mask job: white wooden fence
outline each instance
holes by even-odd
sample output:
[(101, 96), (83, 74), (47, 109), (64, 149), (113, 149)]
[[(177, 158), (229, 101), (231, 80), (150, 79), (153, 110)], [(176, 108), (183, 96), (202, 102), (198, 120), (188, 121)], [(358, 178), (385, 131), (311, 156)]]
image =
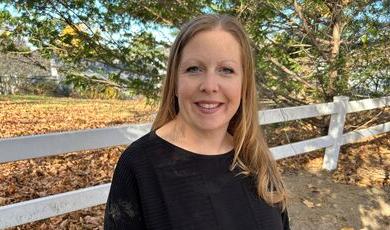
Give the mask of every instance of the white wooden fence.
[[(334, 102), (319, 104), (259, 111), (259, 123), (263, 125), (326, 115), (331, 115), (328, 135), (271, 148), (271, 151), (276, 159), (280, 159), (319, 149), (326, 148), (324, 158), (323, 169), (332, 170), (336, 168), (340, 146), (346, 144), (356, 142), (363, 138), (390, 131), (390, 122), (347, 133), (343, 133), (345, 118), (347, 113), (356, 112), (389, 106), (390, 102), (390, 96), (374, 99), (368, 99), (348, 102), (348, 97), (334, 97)], [(49, 156), (69, 152), (101, 148), (119, 145), (127, 145), (147, 133), (150, 129), (150, 123), (141, 125), (129, 125), (106, 128), (28, 136), (0, 139), (0, 163)], [(43, 219), (105, 203), (108, 195), (110, 184), (104, 184), (78, 190), (17, 203), (0, 207), (0, 228), (5, 228)]]

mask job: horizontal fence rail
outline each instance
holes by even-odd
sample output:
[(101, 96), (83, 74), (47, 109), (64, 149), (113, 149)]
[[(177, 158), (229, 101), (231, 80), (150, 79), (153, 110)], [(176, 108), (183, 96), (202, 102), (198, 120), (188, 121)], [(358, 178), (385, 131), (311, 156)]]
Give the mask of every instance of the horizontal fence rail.
[(293, 143), (283, 145), (270, 148), (271, 151), (275, 159), (276, 160), (277, 160), (300, 154), (307, 152), (313, 151), (328, 147), (332, 144), (331, 142), (331, 138), (327, 136), (323, 136), (321, 137), (313, 138), (311, 139)]
[(150, 124), (142, 124), (140, 125), (126, 125), (114, 127), (65, 132), (37, 135), (0, 139), (0, 163), (19, 160), (50, 156), (70, 152), (102, 148), (121, 145), (129, 144), (143, 135), (150, 130), (151, 126)]
[(4, 228), (27, 223), (63, 214), (79, 210), (87, 207), (91, 207), (105, 203), (109, 192), (110, 184), (104, 184), (78, 190), (49, 196), (0, 207), (0, 228)]
[[(349, 113), (385, 107), (390, 105), (390, 96), (381, 98), (348, 102), (348, 97), (335, 97), (335, 102), (267, 110), (258, 112), (260, 126), (264, 125), (319, 116), (332, 115), (328, 135), (270, 148), (271, 152), (276, 160), (320, 149), (325, 148), (324, 163), (323, 167), (329, 170), (335, 169), (340, 145), (356, 142), (364, 138), (390, 131), (390, 122), (346, 133), (342, 133), (346, 114)], [(94, 149), (129, 144), (150, 131), (151, 124), (142, 124), (140, 125), (126, 125), (114, 127), (75, 131), (9, 138), (0, 139), (0, 163), (56, 155), (69, 152)], [(108, 195), (110, 183), (86, 188), (4, 206), (0, 207), (0, 228), (10, 227), (55, 216), (105, 203)]]
[(386, 123), (370, 127), (371, 128), (362, 129), (343, 134), (342, 139), (342, 145), (343, 145), (356, 142), (368, 137), (376, 135), (383, 133), (389, 132), (390, 130), (390, 122), (386, 122)]
[(390, 105), (390, 96), (385, 97), (370, 99), (365, 99), (357, 101), (349, 101), (346, 107), (346, 112), (348, 113), (359, 112), (361, 111), (374, 109), (378, 108), (382, 108)]
[(333, 102), (331, 103), (327, 103), (312, 105), (308, 105), (291, 107), (274, 109), (262, 111), (259, 111), (258, 115), (260, 124), (263, 125), (288, 121), (302, 119), (319, 116), (328, 115), (337, 112), (337, 108)]

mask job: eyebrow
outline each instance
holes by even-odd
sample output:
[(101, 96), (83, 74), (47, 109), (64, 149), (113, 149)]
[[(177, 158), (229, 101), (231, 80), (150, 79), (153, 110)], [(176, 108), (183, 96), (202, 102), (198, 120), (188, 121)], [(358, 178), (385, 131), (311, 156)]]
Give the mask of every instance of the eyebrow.
[[(204, 63), (201, 60), (197, 59), (190, 58), (179, 64), (180, 66), (185, 65), (187, 65), (191, 63)], [(231, 59), (224, 59), (226, 60), (219, 61), (218, 64), (224, 63), (227, 62), (231, 62), (238, 65), (240, 64), (236, 61)]]

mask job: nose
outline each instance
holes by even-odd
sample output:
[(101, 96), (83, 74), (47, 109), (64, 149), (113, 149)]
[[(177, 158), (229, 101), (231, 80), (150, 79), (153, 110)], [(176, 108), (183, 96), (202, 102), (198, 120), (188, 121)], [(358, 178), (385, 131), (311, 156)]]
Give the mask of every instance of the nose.
[(200, 85), (200, 91), (208, 93), (214, 93), (218, 91), (219, 87), (218, 78), (216, 74), (211, 72), (207, 72), (204, 76)]

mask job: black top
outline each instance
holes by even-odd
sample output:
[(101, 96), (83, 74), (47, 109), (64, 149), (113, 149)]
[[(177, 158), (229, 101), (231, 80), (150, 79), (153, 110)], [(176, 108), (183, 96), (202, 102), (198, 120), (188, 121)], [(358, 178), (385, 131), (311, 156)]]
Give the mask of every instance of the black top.
[(131, 144), (122, 154), (116, 166), (106, 207), (104, 225), (104, 229), (129, 229), (136, 230), (140, 229), (157, 230), (240, 230), (289, 229), (288, 211), (281, 213), (279, 208), (269, 206), (261, 199), (257, 197), (255, 187), (252, 178), (241, 175), (235, 176), (238, 171), (228, 171), (233, 158), (234, 150), (218, 155), (204, 155), (191, 152), (174, 145), (161, 138), (152, 131)]

